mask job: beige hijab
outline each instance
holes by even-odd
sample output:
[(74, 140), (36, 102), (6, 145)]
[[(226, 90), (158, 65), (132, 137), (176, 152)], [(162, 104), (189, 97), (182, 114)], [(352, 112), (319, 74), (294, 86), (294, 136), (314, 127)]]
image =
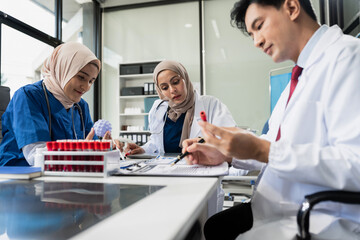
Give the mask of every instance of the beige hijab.
[(64, 92), (64, 88), (67, 83), (84, 67), (90, 62), (94, 62), (98, 67), (100, 72), (100, 62), (92, 52), (85, 46), (79, 43), (75, 42), (67, 42), (56, 47), (50, 57), (46, 59), (41, 70), (46, 88), (53, 94), (56, 99), (60, 101), (63, 106), (67, 109), (71, 108), (73, 106), (74, 102), (67, 97)]
[[(181, 115), (186, 112), (179, 146), (182, 147), (183, 140), (188, 139), (190, 135), (191, 125), (193, 121), (194, 116), (195, 102), (195, 98), (194, 89), (192, 83), (190, 82), (188, 74), (186, 70), (183, 65), (175, 61), (165, 60), (158, 64), (154, 70), (153, 78), (155, 83), (156, 89), (160, 99), (164, 100), (168, 102), (170, 108), (168, 112), (168, 116), (172, 121), (176, 121)], [(180, 75), (180, 76), (185, 82), (185, 86), (187, 90), (187, 95), (185, 99), (182, 103), (177, 104), (173, 102), (162, 94), (161, 90), (158, 85), (158, 76), (160, 72), (165, 70), (170, 70)]]

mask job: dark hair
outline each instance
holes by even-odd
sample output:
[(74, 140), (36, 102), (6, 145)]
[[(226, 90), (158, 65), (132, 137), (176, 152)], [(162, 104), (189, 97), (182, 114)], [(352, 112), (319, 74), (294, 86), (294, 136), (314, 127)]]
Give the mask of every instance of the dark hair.
[[(249, 6), (254, 3), (258, 4), (262, 6), (272, 6), (276, 8), (276, 9), (280, 9), (285, 0), (239, 0), (239, 1), (235, 3), (233, 8), (231, 11), (231, 22), (233, 26), (235, 26), (245, 33), (247, 33), (247, 31), (245, 23), (245, 18), (246, 12)], [(301, 6), (310, 17), (315, 21), (317, 21), (317, 18), (311, 4), (310, 0), (299, 0)]]

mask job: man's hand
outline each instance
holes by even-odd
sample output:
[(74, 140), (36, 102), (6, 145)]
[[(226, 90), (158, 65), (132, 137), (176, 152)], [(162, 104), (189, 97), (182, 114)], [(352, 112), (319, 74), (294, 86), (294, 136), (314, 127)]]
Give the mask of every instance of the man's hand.
[(200, 138), (193, 138), (195, 139), (190, 139), (184, 140), (182, 144), (183, 146), (182, 152), (185, 153), (184, 152), (188, 151), (190, 154), (185, 158), (187, 163), (188, 164), (193, 165), (191, 164), (212, 165), (218, 165), (224, 162), (224, 161), (231, 162), (232, 159), (225, 156), (213, 146), (205, 143), (198, 143), (199, 139)]
[(199, 121), (199, 124), (202, 128), (202, 132), (204, 136), (205, 141), (209, 144), (216, 147), (224, 156), (240, 159), (254, 159), (263, 162), (268, 163), (268, 158), (270, 146), (270, 142), (259, 138), (251, 133), (242, 129), (236, 128), (227, 128), (217, 127), (209, 123)]

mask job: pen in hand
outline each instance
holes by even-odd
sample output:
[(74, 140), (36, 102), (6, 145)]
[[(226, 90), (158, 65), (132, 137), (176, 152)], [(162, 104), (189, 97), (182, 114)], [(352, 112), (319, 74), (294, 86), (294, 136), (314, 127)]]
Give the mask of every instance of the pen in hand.
[[(187, 150), (186, 152), (179, 155), (178, 155), (176, 160), (170, 165), (172, 166), (174, 165), (182, 159), (188, 155), (189, 155), (189, 153)], [(200, 118), (201, 116), (202, 121), (207, 122), (207, 119), (205, 111), (201, 111), (200, 114)], [(203, 143), (205, 142), (204, 138), (199, 138), (201, 139), (197, 142), (199, 143)]]
[[(179, 155), (178, 155), (176, 160), (170, 165), (172, 166), (179, 162), (179, 161), (188, 155), (189, 155), (189, 153), (187, 150), (186, 152)], [(205, 142), (204, 138), (199, 138), (201, 139), (197, 142), (199, 143), (203, 143)]]
[(126, 157), (124, 156), (121, 150), (122, 149), (119, 149), (114, 139), (112, 139), (112, 143), (115, 145), (115, 149), (119, 151), (120, 156), (121, 160), (125, 160)]

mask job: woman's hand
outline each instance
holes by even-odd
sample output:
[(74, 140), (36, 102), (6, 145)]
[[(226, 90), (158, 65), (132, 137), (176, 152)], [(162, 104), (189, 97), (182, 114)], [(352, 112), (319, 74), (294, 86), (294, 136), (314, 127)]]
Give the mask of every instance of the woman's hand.
[(127, 155), (131, 155), (145, 153), (145, 150), (136, 144), (134, 143), (128, 143), (125, 149), (126, 157)]
[(110, 131), (106, 131), (106, 132), (103, 137), (103, 139), (108, 140), (112, 140)]
[(116, 148), (120, 150), (122, 153), (123, 151), (124, 143), (119, 141), (118, 139), (114, 139), (113, 142), (113, 148), (115, 149)]
[[(113, 142), (112, 148), (115, 149), (117, 148), (121, 150), (119, 151), (123, 151), (123, 148), (124, 144), (117, 140), (113, 140), (112, 142)], [(87, 136), (85, 140), (90, 141), (88, 140), (93, 140), (93, 139), (95, 135), (95, 131), (93, 127)], [(107, 131), (104, 136), (103, 139), (108, 140), (112, 140), (111, 134), (110, 131)]]
[(86, 136), (85, 140), (90, 141), (88, 140), (93, 140), (94, 136), (95, 136), (95, 132), (94, 128), (91, 128), (91, 130), (87, 136)]
[[(93, 140), (94, 136), (95, 136), (95, 132), (94, 128), (91, 128), (91, 130), (85, 139), (86, 140)], [(107, 131), (104, 136), (103, 139), (106, 139), (111, 140), (112, 138), (111, 139), (111, 135), (110, 131)]]
[(268, 163), (268, 158), (270, 146), (270, 142), (259, 138), (253, 134), (249, 132), (239, 128), (231, 128), (217, 127), (209, 123), (199, 121), (199, 124), (202, 128), (202, 132), (204, 136), (205, 141), (209, 144), (216, 147), (221, 153), (228, 157), (240, 159), (254, 159), (263, 162)]
[(184, 140), (182, 144), (183, 146), (182, 152), (185, 153), (184, 152), (188, 151), (190, 154), (185, 158), (187, 163), (188, 164), (193, 165), (191, 164), (212, 165), (218, 165), (224, 162), (224, 161), (231, 162), (232, 158), (227, 157), (224, 155), (213, 146), (209, 144), (203, 143), (198, 143), (199, 139), (200, 138), (193, 138), (195, 139), (190, 139)]

